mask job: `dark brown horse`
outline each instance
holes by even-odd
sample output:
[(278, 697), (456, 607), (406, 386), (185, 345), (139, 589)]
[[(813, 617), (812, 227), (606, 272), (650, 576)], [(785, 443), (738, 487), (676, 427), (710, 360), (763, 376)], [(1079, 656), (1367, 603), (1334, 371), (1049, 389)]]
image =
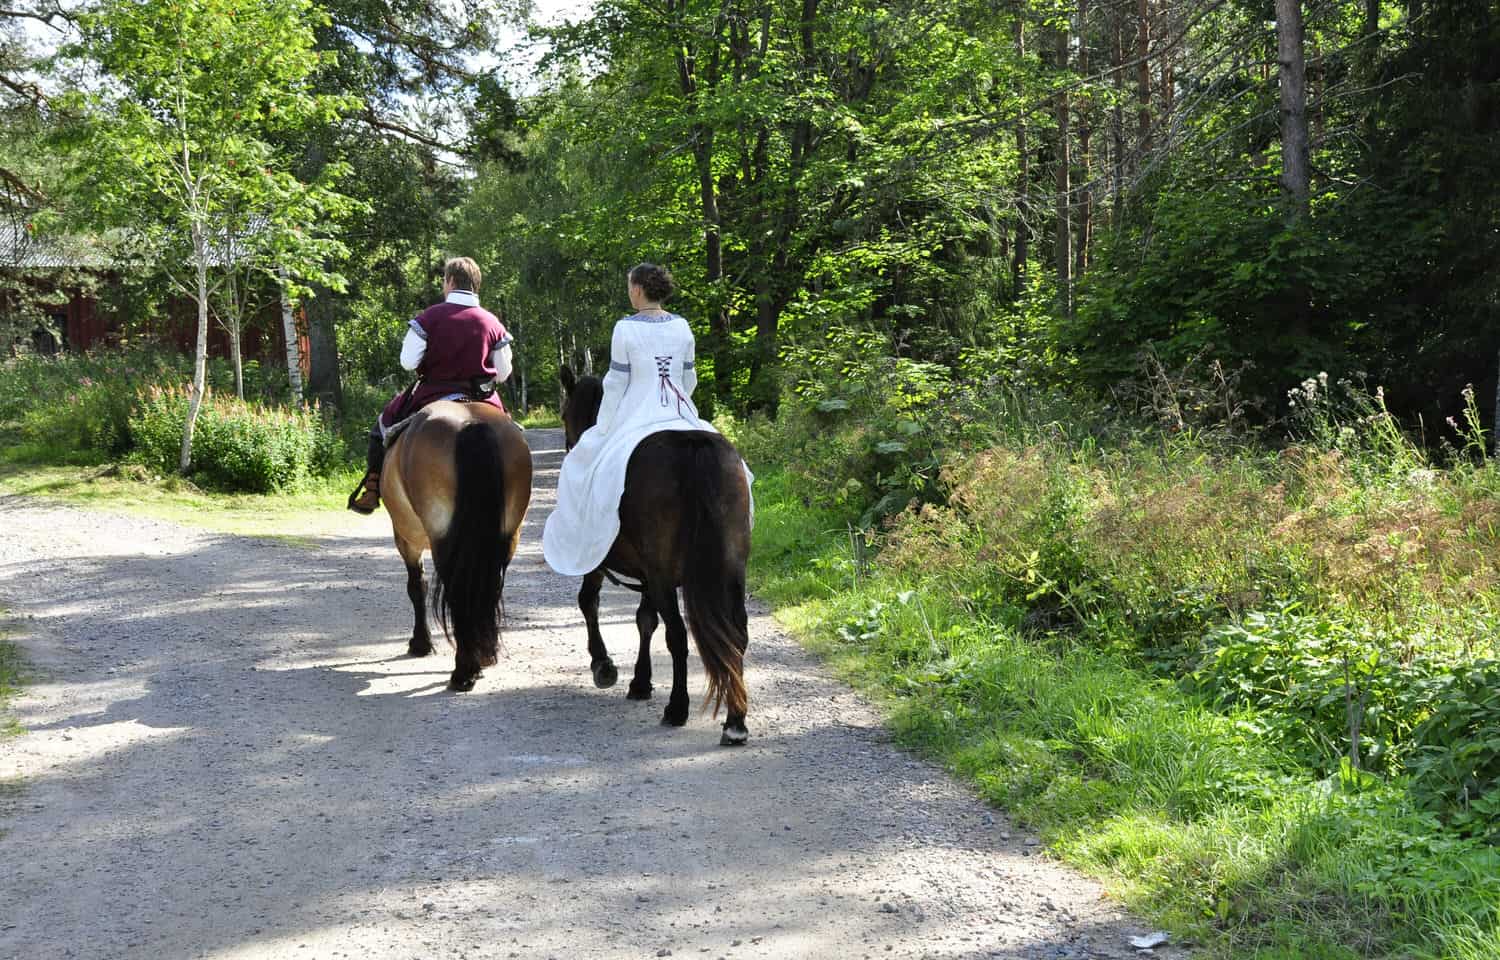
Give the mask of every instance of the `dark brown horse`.
[(458, 692), (472, 689), (483, 668), (497, 662), (499, 639), (499, 615), (506, 570), (514, 555), (531, 494), (532, 466), (530, 451), (521, 430), (504, 413), (487, 404), (438, 401), (421, 409), (387, 449), (379, 489), (391, 518), (396, 544), (408, 572), (407, 591), (415, 612), (415, 625), (408, 652), (417, 657), (434, 652), (426, 618), (426, 590), (421, 559), (424, 549), (432, 551), (437, 580), (431, 604), (456, 651), (456, 664), (448, 686)]
[[(686, 687), (688, 631), (676, 598), (680, 585), (687, 615), (708, 679), (707, 704), (728, 708), (720, 743), (733, 746), (747, 742), (746, 716), (748, 699), (742, 663), (748, 642), (746, 602), (746, 564), (750, 548), (749, 491), (740, 456), (724, 437), (707, 431), (662, 431), (642, 439), (628, 462), (619, 512), (622, 528), (601, 566), (585, 577), (577, 600), (586, 621), (594, 684), (602, 688), (614, 685), (619, 674), (605, 647), (598, 625), (599, 596), (605, 575), (637, 581), (641, 599), (636, 616), (640, 646), (627, 698), (641, 700), (652, 697), (650, 641), (660, 619), (665, 621), (667, 646), (673, 660), (673, 683), (661, 722), (677, 727), (687, 723), (689, 700)], [(563, 417), (568, 450), (596, 420), (602, 396), (602, 382), (593, 376), (576, 379), (565, 367), (561, 375), (567, 394)]]

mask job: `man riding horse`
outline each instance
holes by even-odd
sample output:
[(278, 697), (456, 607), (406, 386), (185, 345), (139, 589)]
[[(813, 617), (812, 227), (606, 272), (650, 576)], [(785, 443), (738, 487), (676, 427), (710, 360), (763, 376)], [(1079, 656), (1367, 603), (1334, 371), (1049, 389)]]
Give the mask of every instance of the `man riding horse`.
[(494, 389), (511, 375), (511, 337), (496, 317), (479, 306), (478, 294), (482, 277), (477, 263), (466, 256), (448, 260), (444, 266), (443, 302), (430, 307), (411, 321), (400, 354), (401, 367), (418, 372), (417, 382), (391, 399), (370, 431), (366, 474), (349, 498), (348, 509), (370, 515), (380, 504), (380, 479), (388, 438), (402, 424), (426, 405), (441, 399), (465, 399), (489, 404), (504, 412), (504, 407)]

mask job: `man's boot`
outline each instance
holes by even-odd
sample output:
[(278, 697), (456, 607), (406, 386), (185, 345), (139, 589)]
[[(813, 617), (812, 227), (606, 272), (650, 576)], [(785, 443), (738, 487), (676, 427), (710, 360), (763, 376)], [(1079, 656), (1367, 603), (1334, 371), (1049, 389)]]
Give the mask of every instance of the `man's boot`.
[(380, 506), (379, 483), (385, 450), (383, 440), (377, 427), (371, 431), (367, 453), (367, 473), (349, 497), (347, 506), (350, 510), (366, 515), (371, 514)]

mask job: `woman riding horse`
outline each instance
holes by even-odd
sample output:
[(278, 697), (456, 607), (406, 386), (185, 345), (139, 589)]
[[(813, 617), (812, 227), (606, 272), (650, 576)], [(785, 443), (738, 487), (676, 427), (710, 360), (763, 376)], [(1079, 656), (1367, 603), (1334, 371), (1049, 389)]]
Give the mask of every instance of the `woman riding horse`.
[(686, 321), (660, 306), (674, 291), (670, 274), (660, 266), (642, 264), (629, 271), (627, 289), (636, 313), (617, 322), (612, 337), (610, 370), (601, 384), (592, 377), (574, 382), (570, 371), (562, 371), (569, 395), (564, 414), (569, 451), (559, 474), (557, 504), (545, 525), (543, 541), (545, 560), (560, 574), (585, 577), (578, 599), (586, 620), (595, 684), (607, 688), (618, 678), (597, 626), (598, 596), (606, 570), (639, 581), (642, 600), (636, 617), (642, 643), (628, 697), (643, 700), (651, 695), (649, 641), (660, 616), (665, 620), (675, 676), (662, 723), (680, 727), (687, 720), (686, 630), (676, 599), (679, 585), (709, 682), (708, 701), (729, 711), (721, 743), (740, 744), (747, 740), (743, 657), (748, 642), (745, 603), (745, 571), (753, 506), (750, 494), (751, 475), (732, 446), (699, 416), (691, 398), (696, 382), (694, 337)]

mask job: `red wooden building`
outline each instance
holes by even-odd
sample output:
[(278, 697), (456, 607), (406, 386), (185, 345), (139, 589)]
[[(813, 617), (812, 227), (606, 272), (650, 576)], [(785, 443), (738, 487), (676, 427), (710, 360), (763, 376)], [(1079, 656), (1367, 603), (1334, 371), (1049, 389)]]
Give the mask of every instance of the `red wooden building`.
[[(49, 322), (36, 330), (30, 346), (39, 352), (82, 351), (130, 342), (153, 342), (173, 345), (183, 352), (192, 352), (196, 340), (197, 308), (192, 299), (175, 295), (167, 302), (163, 316), (129, 323), (102, 300), (100, 294), (119, 286), (120, 278), (96, 243), (76, 238), (36, 238), (22, 223), (0, 224), (0, 311), (24, 309), (32, 313), (40, 311)], [(242, 358), (279, 366), (285, 364), (286, 350), (280, 306), (273, 295), (254, 316), (248, 318), (241, 338)], [(209, 356), (229, 357), (229, 342), (227, 332), (210, 318)], [(304, 378), (307, 373), (309, 350), (304, 316), (298, 308), (295, 319)]]

